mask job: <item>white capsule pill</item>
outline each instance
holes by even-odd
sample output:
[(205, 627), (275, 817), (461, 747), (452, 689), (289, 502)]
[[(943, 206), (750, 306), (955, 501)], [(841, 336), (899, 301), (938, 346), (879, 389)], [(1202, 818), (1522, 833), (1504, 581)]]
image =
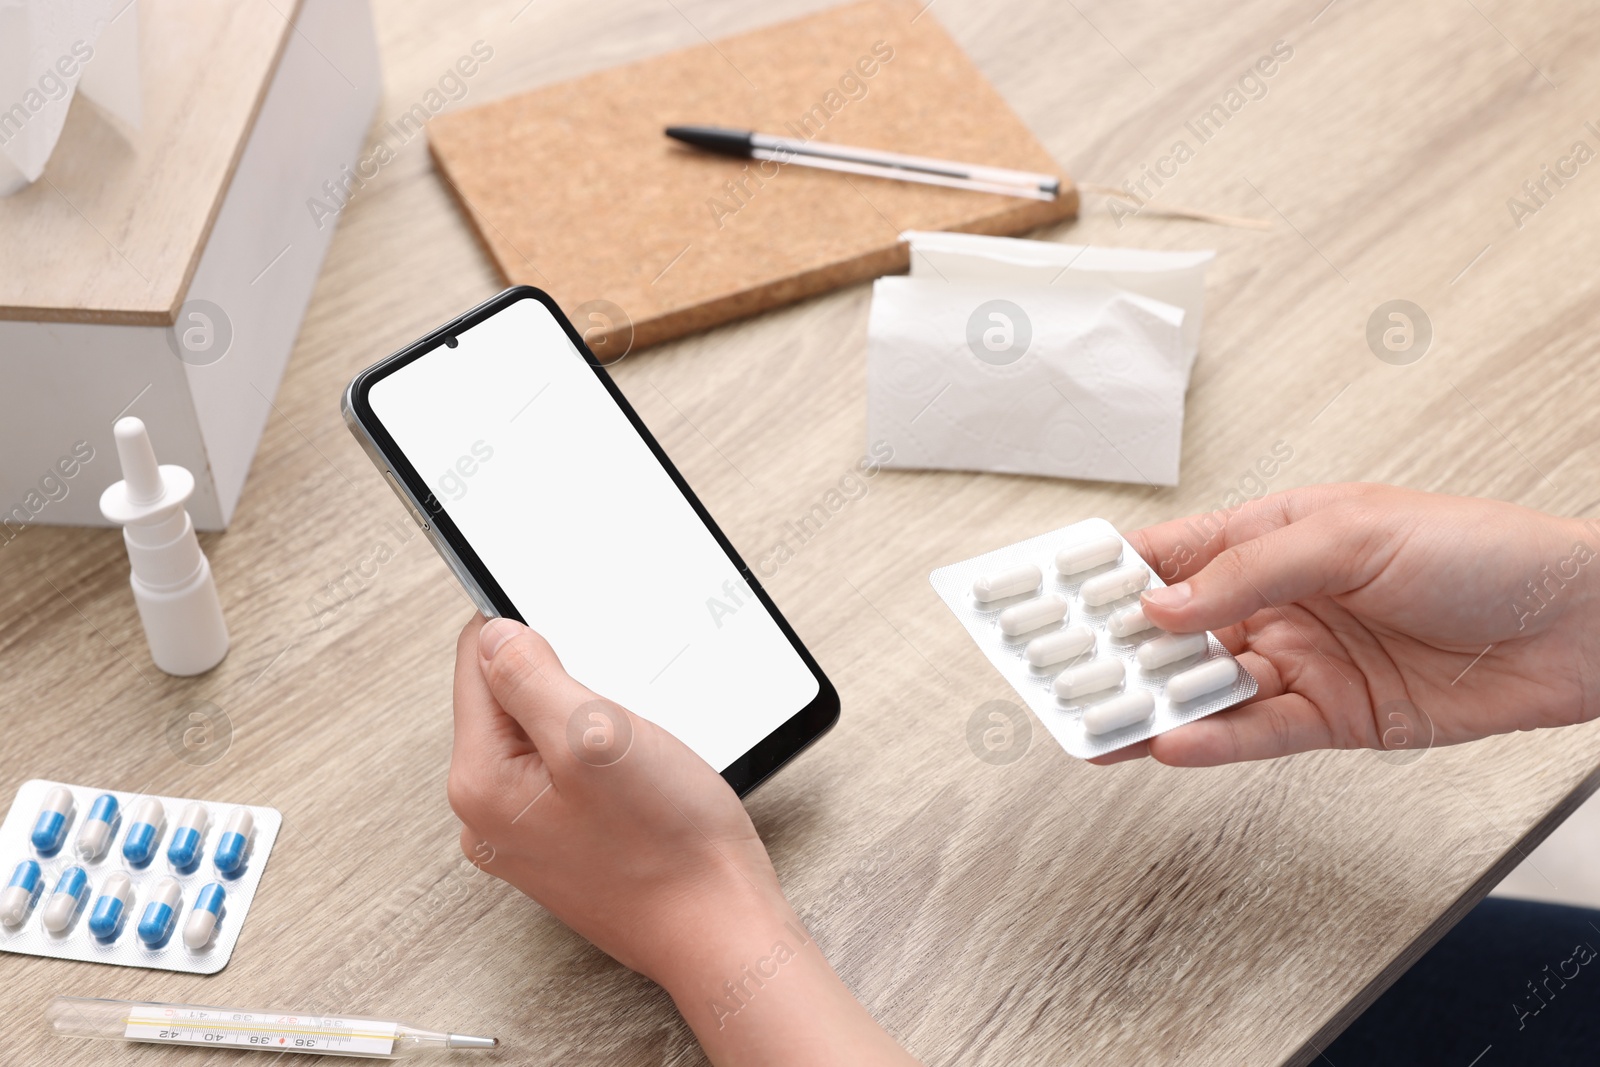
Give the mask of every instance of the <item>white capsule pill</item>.
[(1141, 645), (1136, 654), (1139, 665), (1145, 670), (1153, 670), (1204, 652), (1208, 646), (1205, 633), (1190, 634), (1165, 634)]
[(1068, 669), (1059, 674), (1054, 683), (1054, 693), (1060, 698), (1070, 700), (1080, 696), (1112, 688), (1122, 683), (1125, 677), (1125, 667), (1121, 660), (1107, 659)]
[(88, 891), (87, 875), (82, 867), (74, 865), (63, 870), (53, 893), (48, 899), (41, 915), (41, 921), (46, 930), (53, 934), (59, 934), (66, 930), (75, 916)]
[(1130, 726), (1148, 719), (1154, 710), (1155, 702), (1153, 694), (1147, 690), (1139, 689), (1122, 694), (1088, 709), (1084, 714), (1082, 722), (1085, 730), (1091, 734), (1099, 735)]
[(0, 893), (0, 924), (10, 927), (19, 926), (33, 906), (42, 884), (42, 870), (37, 860), (22, 860), (15, 869), (13, 876), (4, 891)]
[(209, 825), (209, 815), (203, 804), (191, 801), (184, 809), (169, 843), (168, 858), (173, 867), (184, 870), (194, 865), (201, 853), (204, 836)]
[(976, 600), (986, 603), (1036, 590), (1042, 581), (1042, 572), (1037, 566), (1029, 565), (979, 577), (974, 583), (972, 593)]
[(1002, 611), (999, 617), (999, 626), (1002, 633), (1008, 636), (1016, 636), (1062, 620), (1066, 616), (1068, 609), (1067, 601), (1060, 596), (1046, 595), (1013, 606)]
[(1044, 667), (1072, 659), (1095, 646), (1095, 634), (1088, 626), (1076, 625), (1034, 639), (1026, 646), (1025, 657), (1030, 664), (1036, 667)]
[(1165, 691), (1170, 701), (1177, 703), (1188, 701), (1231, 685), (1237, 677), (1239, 668), (1236, 660), (1228, 657), (1221, 657), (1188, 669), (1172, 677), (1166, 684)]
[(1062, 575), (1070, 575), (1120, 559), (1123, 548), (1122, 540), (1113, 534), (1088, 539), (1063, 548), (1056, 554), (1056, 568)]
[(1132, 604), (1113, 613), (1108, 619), (1106, 625), (1108, 633), (1119, 638), (1128, 637), (1152, 628), (1154, 624), (1146, 618), (1141, 604)]
[(163, 806), (159, 800), (147, 797), (139, 801), (132, 809), (131, 823), (124, 837), (122, 852), (125, 858), (134, 866), (142, 866), (150, 860), (159, 841), (165, 819)]
[(80, 827), (76, 841), (76, 848), (80, 856), (89, 861), (97, 860), (105, 851), (111, 840), (118, 817), (119, 803), (113, 794), (102, 794), (93, 803), (88, 814)]
[(183, 941), (189, 949), (198, 951), (210, 943), (223, 907), (226, 895), (224, 887), (218, 883), (210, 883), (200, 890), (183, 929)]
[(244, 863), (253, 827), (253, 817), (248, 808), (239, 807), (232, 812), (225, 823), (213, 857), (216, 868), (224, 874), (231, 874), (239, 869)]
[(31, 836), (31, 842), (41, 854), (51, 854), (59, 848), (64, 837), (69, 818), (74, 806), (73, 794), (65, 788), (57, 786), (52, 788), (45, 794)]
[(1141, 564), (1120, 568), (1085, 580), (1080, 588), (1080, 595), (1086, 605), (1093, 607), (1100, 606), (1145, 589), (1149, 582), (1150, 572)]
[(145, 908), (137, 929), (137, 936), (148, 946), (155, 947), (164, 943), (171, 931), (177, 912), (181, 905), (182, 889), (176, 879), (168, 877), (157, 883)]
[(117, 870), (107, 878), (93, 904), (87, 926), (93, 935), (104, 940), (113, 940), (121, 930), (127, 914), (131, 910), (133, 898), (131, 879), (126, 873)]

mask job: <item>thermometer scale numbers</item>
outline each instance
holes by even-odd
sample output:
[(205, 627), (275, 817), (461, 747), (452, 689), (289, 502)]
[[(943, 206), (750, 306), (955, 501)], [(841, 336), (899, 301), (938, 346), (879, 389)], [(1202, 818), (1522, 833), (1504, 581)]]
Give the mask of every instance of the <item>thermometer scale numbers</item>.
[(398, 1032), (396, 1023), (356, 1018), (187, 1009), (135, 1006), (129, 1010), (124, 1037), (129, 1039), (161, 1043), (263, 1049), (352, 1056), (390, 1056), (393, 1052)]

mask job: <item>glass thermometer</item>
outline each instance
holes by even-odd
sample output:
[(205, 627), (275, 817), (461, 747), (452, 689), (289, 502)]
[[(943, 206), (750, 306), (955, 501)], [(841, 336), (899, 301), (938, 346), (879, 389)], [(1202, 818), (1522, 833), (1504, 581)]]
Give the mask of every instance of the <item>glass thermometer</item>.
[(277, 1011), (232, 1009), (207, 1006), (66, 997), (55, 997), (45, 1009), (48, 1027), (59, 1036), (111, 1039), (162, 1044), (190, 1045), (373, 1058), (399, 1058), (423, 1051), (461, 1049), (492, 1049), (498, 1047), (498, 1039), (425, 1030), (392, 1020)]

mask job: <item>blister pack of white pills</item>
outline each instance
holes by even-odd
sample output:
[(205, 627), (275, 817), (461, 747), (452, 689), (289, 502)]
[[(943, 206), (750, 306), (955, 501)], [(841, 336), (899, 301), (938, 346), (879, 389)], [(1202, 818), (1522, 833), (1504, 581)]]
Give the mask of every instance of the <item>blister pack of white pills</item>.
[(1102, 755), (1243, 702), (1257, 693), (1257, 683), (1211, 633), (1172, 635), (1154, 628), (1143, 614), (1138, 593), (1165, 584), (1107, 520), (1095, 518), (932, 571), (930, 583), (994, 665), (1070, 754), (1087, 759)]
[(281, 824), (281, 812), (271, 807), (227, 804), (106, 789), (35, 779), (21, 785), (0, 830), (0, 872), (12, 872), (0, 896), (0, 951), (209, 975), (222, 969), (230, 959)]

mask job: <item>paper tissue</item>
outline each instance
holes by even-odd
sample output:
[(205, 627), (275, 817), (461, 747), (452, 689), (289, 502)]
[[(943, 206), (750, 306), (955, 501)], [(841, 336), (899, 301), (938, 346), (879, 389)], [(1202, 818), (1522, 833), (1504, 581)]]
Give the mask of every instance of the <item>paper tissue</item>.
[(890, 466), (985, 471), (1167, 485), (1178, 482), (1184, 395), (1199, 342), (1205, 267), (1215, 254), (1085, 247), (965, 234), (909, 232), (911, 274), (876, 281), (868, 331), (868, 437), (894, 446)]
[(39, 178), (61, 134), (74, 94), (79, 91), (114, 118), (134, 129), (141, 123), (138, 63), (138, 10), (136, 0), (8, 0), (0, 5), (0, 196), (11, 195)]

